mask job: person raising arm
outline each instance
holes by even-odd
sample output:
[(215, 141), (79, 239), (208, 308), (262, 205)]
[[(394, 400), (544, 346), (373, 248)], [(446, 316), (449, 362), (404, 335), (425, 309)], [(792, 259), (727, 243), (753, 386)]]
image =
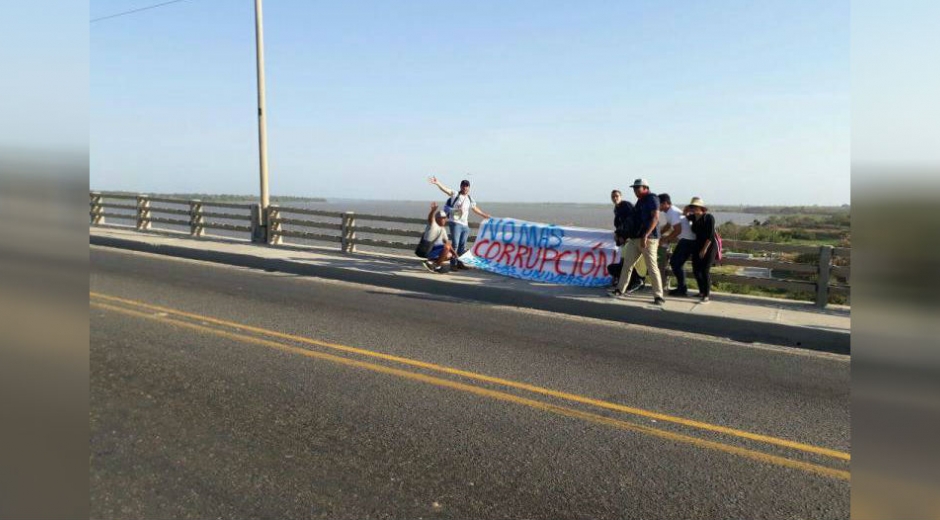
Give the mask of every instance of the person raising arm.
[(459, 269), (464, 268), (463, 264), (457, 259), (466, 252), (468, 239), (470, 235), (469, 221), (469, 213), (472, 211), (485, 220), (492, 216), (478, 208), (470, 193), (470, 182), (466, 180), (461, 180), (459, 192), (451, 189), (443, 184), (434, 176), (430, 176), (428, 180), (430, 184), (434, 185), (449, 197), (447, 205), (449, 209), (449, 215), (448, 228), (457, 253), (451, 261), (452, 267)]
[[(458, 195), (461, 195), (469, 197), (470, 188), (470, 184), (468, 180), (461, 181), (461, 189), (458, 191), (453, 190), (442, 183), (434, 176), (430, 176), (428, 179), (430, 183), (434, 185), (449, 197), (453, 198)], [(492, 215), (481, 210), (470, 197), (471, 202), (470, 210), (479, 216), (484, 219), (492, 218)]]

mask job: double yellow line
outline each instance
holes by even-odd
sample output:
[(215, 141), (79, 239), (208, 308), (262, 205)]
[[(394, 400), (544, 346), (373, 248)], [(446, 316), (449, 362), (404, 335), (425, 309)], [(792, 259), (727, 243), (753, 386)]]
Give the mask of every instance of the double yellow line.
[[(91, 306), (145, 319), (152, 320), (233, 340), (263, 346), (281, 351), (417, 381), (529, 407), (564, 416), (731, 454), (765, 463), (792, 468), (842, 480), (851, 479), (848, 471), (646, 426), (575, 409), (544, 402), (493, 389), (307, 349), (267, 339), (275, 338), (381, 360), (472, 380), (595, 407), (770, 445), (846, 462), (850, 461), (850, 453), (746, 431), (678, 417), (537, 386), (407, 358), (339, 344), (321, 341), (164, 307), (90, 291)], [(206, 324), (229, 328), (238, 332), (211, 327)], [(247, 335), (241, 332), (250, 332), (264, 337)]]

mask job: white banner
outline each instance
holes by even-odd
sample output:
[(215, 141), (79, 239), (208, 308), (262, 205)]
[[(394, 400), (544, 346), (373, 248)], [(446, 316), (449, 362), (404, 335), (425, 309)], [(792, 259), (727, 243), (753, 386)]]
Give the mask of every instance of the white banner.
[(503, 275), (524, 279), (549, 283), (583, 286), (606, 286), (612, 282), (607, 269), (608, 264), (620, 262), (619, 249), (614, 242), (613, 231), (560, 226), (509, 219), (488, 219), (482, 221), (474, 246), (459, 259), (467, 265)]

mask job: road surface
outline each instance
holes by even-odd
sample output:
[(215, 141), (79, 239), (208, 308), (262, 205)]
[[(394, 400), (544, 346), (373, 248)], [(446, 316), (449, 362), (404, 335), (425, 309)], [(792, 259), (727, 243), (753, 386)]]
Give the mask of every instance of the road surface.
[(92, 246), (90, 286), (91, 362), (91, 516), (106, 518), (847, 518), (849, 513), (850, 367), (847, 357), (741, 344), (695, 335), (456, 300), (444, 294), (423, 294), (194, 262)]

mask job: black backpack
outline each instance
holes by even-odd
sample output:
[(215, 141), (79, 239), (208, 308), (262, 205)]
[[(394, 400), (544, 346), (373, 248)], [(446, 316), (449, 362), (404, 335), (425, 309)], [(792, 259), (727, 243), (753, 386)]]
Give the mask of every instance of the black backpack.
[(625, 240), (634, 236), (636, 232), (636, 227), (635, 208), (633, 204), (627, 201), (623, 201), (615, 207), (615, 232), (618, 237)]

